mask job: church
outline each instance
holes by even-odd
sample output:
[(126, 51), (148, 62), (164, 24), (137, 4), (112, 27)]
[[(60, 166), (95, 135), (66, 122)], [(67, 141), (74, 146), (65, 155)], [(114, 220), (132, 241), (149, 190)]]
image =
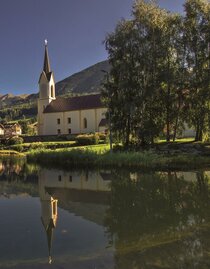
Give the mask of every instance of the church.
[(99, 132), (103, 132), (107, 129), (105, 115), (108, 109), (101, 103), (101, 94), (92, 94), (66, 98), (62, 97), (55, 97), (55, 84), (54, 75), (50, 67), (50, 64), (48, 52), (47, 42), (45, 42), (44, 65), (39, 80), (39, 87), (38, 110), (38, 135), (56, 135), (79, 134), (92, 133)]

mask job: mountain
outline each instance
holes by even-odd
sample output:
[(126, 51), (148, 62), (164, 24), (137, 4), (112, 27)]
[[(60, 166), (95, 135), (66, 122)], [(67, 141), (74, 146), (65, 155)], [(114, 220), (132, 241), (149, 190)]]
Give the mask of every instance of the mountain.
[(100, 88), (100, 86), (104, 78), (105, 73), (103, 71), (109, 72), (108, 71), (110, 70), (110, 66), (108, 62), (109, 61), (103, 61), (87, 68), (79, 72), (72, 75), (57, 83), (56, 84), (56, 94), (59, 95), (67, 95), (72, 93), (75, 94), (81, 94), (88, 93), (99, 92)]
[[(105, 72), (109, 72), (110, 68), (108, 61), (102, 61), (85, 69), (66, 78), (56, 83), (55, 87), (56, 89), (56, 96), (66, 96), (74, 94), (80, 94), (95, 93), (100, 91), (101, 84), (103, 81), (105, 76)], [(37, 102), (38, 94), (26, 94), (18, 95), (6, 94), (4, 95), (0, 94), (0, 119), (12, 120), (16, 120), (21, 118), (25, 116), (26, 117), (35, 117), (37, 113)]]

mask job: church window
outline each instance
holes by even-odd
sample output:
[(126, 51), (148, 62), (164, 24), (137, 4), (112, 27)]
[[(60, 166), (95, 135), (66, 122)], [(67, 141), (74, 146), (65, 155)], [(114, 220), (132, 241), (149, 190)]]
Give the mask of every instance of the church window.
[(51, 87), (51, 97), (54, 97), (54, 89), (52, 84)]
[(71, 118), (69, 116), (68, 120), (68, 124), (71, 124)]
[(57, 215), (57, 208), (56, 201), (53, 201), (53, 215)]
[(71, 129), (69, 127), (68, 132), (70, 135), (71, 133)]
[(57, 119), (57, 124), (60, 124), (60, 118)]
[(87, 127), (87, 120), (88, 119), (84, 118), (83, 123), (84, 129), (88, 128)]
[(70, 174), (69, 179), (69, 181), (72, 182), (72, 176)]
[(61, 175), (58, 176), (58, 181), (61, 181), (62, 179)]
[(57, 134), (61, 134), (61, 130), (59, 129), (57, 129)]

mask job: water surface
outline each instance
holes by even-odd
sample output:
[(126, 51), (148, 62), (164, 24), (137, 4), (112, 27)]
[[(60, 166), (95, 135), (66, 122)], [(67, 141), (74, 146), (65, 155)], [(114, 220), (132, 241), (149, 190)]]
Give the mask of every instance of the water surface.
[(25, 163), (24, 159), (11, 159), (5, 158), (0, 161), (0, 268), (97, 268), (134, 269), (175, 268), (179, 269), (192, 268), (201, 269), (210, 268), (210, 171), (171, 171), (167, 172), (159, 171), (148, 173), (137, 171), (120, 170), (80, 171), (64, 171), (53, 169), (48, 169)]

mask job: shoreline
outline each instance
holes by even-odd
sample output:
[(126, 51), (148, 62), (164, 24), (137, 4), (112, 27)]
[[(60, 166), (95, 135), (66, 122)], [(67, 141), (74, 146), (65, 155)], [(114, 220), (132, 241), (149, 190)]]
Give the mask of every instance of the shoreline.
[(102, 154), (86, 150), (85, 151), (79, 150), (71, 150), (67, 151), (46, 151), (29, 153), (26, 155), (27, 161), (33, 163), (37, 163), (43, 166), (52, 166), (58, 168), (62, 168), (66, 169), (71, 168), (108, 168), (106, 169), (113, 168), (121, 169), (126, 168), (133, 169), (154, 170), (186, 170), (193, 169), (210, 168), (210, 156), (203, 156), (187, 154), (171, 155), (160, 154), (148, 152), (121, 152), (111, 153), (107, 152)]
[(75, 168), (116, 168), (120, 169), (127, 168), (131, 169), (158, 170), (184, 170), (195, 169), (210, 168), (210, 144), (191, 144), (178, 144), (158, 145), (154, 148), (149, 150), (133, 151), (115, 151), (112, 153), (109, 152), (109, 145), (104, 144), (88, 146), (82, 146), (63, 148), (56, 148), (52, 149), (40, 148), (32, 149), (25, 152), (20, 152), (13, 150), (0, 150), (0, 157), (10, 156), (19, 157), (25, 157), (29, 163), (37, 163), (42, 166), (53, 166), (57, 168), (62, 168), (66, 169)]

